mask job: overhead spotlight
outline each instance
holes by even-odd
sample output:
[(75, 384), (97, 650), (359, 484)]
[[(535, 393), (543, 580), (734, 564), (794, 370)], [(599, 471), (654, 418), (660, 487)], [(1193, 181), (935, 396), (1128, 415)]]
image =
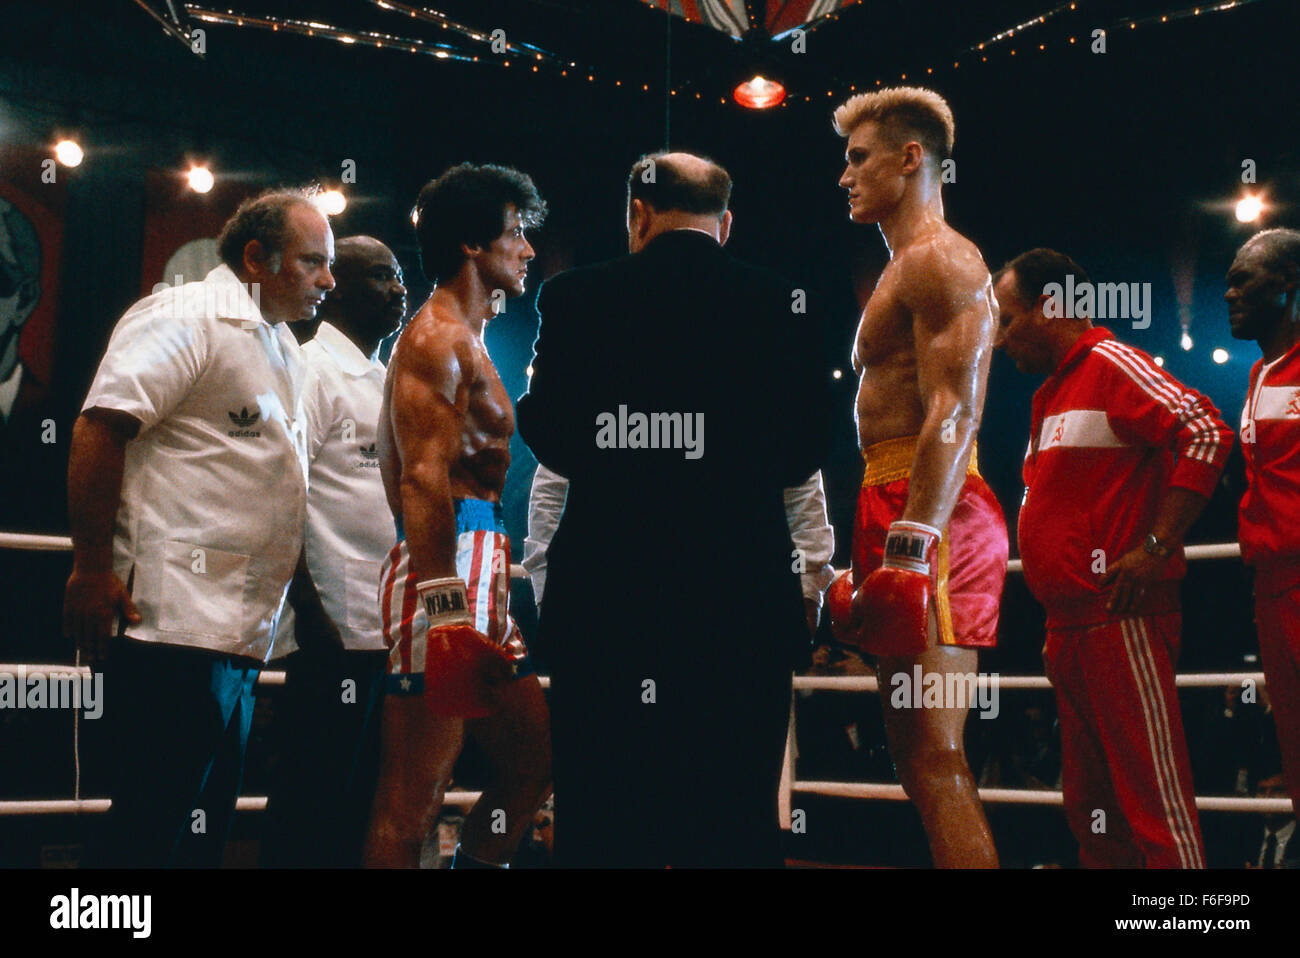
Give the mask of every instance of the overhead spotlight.
[(778, 105), (786, 99), (786, 89), (781, 83), (769, 80), (757, 74), (753, 78), (735, 87), (733, 97), (738, 104), (747, 108), (758, 110), (767, 109)]
[(1184, 329), (1181, 335), (1180, 342), (1181, 348), (1185, 351), (1190, 351), (1193, 347), (1194, 344), (1191, 336), (1188, 330)]
[(836, 380), (841, 379), (843, 374), (841, 369), (834, 369), (832, 373), (832, 378)]
[(1221, 365), (1227, 362), (1230, 357), (1228, 352), (1222, 348), (1215, 348), (1212, 353), (1212, 358), (1214, 363)]
[(316, 195), (314, 201), (318, 209), (329, 217), (341, 214), (346, 208), (347, 202), (343, 193), (337, 189), (327, 189)]
[(1262, 199), (1255, 195), (1247, 195), (1238, 201), (1235, 208), (1236, 220), (1245, 223), (1256, 222), (1262, 214), (1264, 205)]
[(78, 167), (84, 158), (84, 152), (78, 143), (74, 140), (65, 138), (59, 141), (54, 148), (55, 155), (59, 163), (70, 168)]
[(206, 194), (214, 187), (215, 178), (211, 171), (205, 166), (196, 164), (191, 166), (186, 175), (189, 187), (200, 194)]
[(419, 212), (417, 207), (413, 207), (410, 213), (410, 219), (413, 225), (414, 226), (418, 226), (419, 218)]
[(1159, 367), (1163, 368), (1165, 364), (1165, 360), (1163, 356), (1157, 355), (1153, 357), (1154, 364)]

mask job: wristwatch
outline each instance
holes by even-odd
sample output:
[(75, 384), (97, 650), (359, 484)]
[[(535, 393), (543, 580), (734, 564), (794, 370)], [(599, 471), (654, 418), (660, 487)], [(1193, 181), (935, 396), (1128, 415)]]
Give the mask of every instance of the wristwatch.
[(1144, 543), (1144, 550), (1148, 553), (1163, 558), (1169, 558), (1172, 554), (1172, 550), (1167, 546), (1161, 543), (1153, 533), (1149, 533)]

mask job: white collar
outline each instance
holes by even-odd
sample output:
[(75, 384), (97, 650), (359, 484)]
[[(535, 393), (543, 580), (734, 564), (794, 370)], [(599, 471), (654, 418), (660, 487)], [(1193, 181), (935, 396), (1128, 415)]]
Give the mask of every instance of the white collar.
[(330, 356), (343, 372), (354, 377), (363, 377), (377, 370), (383, 371), (384, 367), (376, 360), (371, 360), (344, 334), (330, 323), (322, 321), (318, 326), (313, 342), (318, 343), (325, 352)]
[(718, 238), (710, 232), (698, 227), (679, 227), (672, 231), (685, 231), (687, 230), (699, 232), (707, 236), (715, 242), (719, 242)]
[[(202, 282), (204, 288), (201, 302), (197, 303), (204, 317), (210, 319), (231, 319), (268, 324), (246, 286), (228, 265), (223, 263), (210, 271)], [(191, 301), (187, 295), (185, 302), (187, 307)]]

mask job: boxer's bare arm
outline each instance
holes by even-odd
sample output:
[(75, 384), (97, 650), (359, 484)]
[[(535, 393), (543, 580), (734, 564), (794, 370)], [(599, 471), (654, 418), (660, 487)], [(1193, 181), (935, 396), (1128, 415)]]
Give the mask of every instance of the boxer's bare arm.
[(990, 275), (975, 246), (950, 230), (941, 236), (907, 250), (899, 263), (899, 299), (911, 314), (918, 388), (924, 413), (910, 479), (908, 499), (902, 518), (945, 529), (965, 479), (966, 468), (980, 424), (991, 357), (995, 315)]
[(468, 331), (455, 322), (440, 322), (430, 316), (412, 322), (392, 360), (385, 421), (392, 428), (387, 440), (393, 448), (380, 458), (391, 507), (395, 493), (407, 540), (412, 571), (419, 580), (455, 576), (455, 522), (450, 471), (461, 456), (470, 391), (476, 375), (476, 360)]

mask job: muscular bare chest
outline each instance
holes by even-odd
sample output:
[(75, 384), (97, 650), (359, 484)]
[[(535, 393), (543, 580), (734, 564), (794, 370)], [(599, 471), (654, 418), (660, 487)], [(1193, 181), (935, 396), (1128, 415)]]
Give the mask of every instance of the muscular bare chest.
[(854, 344), (855, 358), (864, 375), (873, 370), (897, 360), (900, 353), (910, 356), (913, 352), (913, 345), (910, 315), (900, 300), (892, 266), (886, 268), (862, 313)]
[(854, 361), (859, 373), (859, 383), (855, 406), (860, 442), (864, 447), (878, 441), (915, 433), (923, 416), (917, 381), (915, 346), (911, 314), (901, 300), (892, 267), (887, 267), (863, 311), (854, 343)]

